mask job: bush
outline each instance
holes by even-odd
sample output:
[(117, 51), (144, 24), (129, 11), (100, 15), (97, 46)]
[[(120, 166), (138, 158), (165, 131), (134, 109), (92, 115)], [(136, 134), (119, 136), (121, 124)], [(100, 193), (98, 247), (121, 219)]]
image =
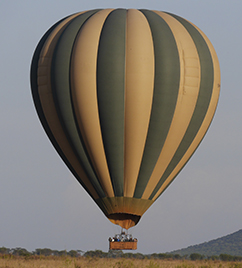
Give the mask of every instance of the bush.
[(96, 250), (94, 251), (88, 251), (83, 255), (86, 257), (92, 257), (103, 258), (107, 257), (108, 253), (104, 252), (103, 252), (100, 250)]
[(234, 256), (227, 254), (220, 254), (219, 256), (220, 260), (225, 261), (242, 261), (242, 257), (240, 256)]
[(190, 255), (190, 259), (193, 260), (202, 260), (203, 259), (203, 255), (202, 255), (198, 253), (193, 253)]

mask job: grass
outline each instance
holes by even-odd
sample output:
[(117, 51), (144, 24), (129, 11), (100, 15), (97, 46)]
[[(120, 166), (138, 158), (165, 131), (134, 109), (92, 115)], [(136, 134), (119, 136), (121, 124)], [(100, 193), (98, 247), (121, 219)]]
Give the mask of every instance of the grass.
[(199, 261), (181, 260), (159, 260), (145, 259), (141, 260), (137, 259), (125, 259), (121, 258), (117, 259), (109, 258), (100, 258), (82, 257), (78, 258), (64, 257), (41, 257), (43, 256), (17, 257), (11, 256), (2, 256), (0, 259), (0, 268), (242, 268), (242, 262), (227, 262), (221, 261), (203, 260)]

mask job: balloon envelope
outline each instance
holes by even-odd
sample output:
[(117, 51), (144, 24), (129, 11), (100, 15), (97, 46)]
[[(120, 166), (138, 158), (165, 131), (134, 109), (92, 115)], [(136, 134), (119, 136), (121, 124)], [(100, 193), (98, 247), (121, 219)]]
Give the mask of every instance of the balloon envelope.
[(61, 157), (74, 175), (107, 217), (113, 222), (127, 229), (135, 225), (143, 214), (170, 184), (192, 155), (204, 136), (212, 120), (218, 101), (220, 86), (220, 73), (218, 60), (214, 48), (203, 32), (190, 22), (173, 14), (157, 11), (128, 9), (104, 9), (102, 10), (92, 10), (74, 14), (59, 21), (47, 31), (38, 44), (33, 57), (31, 69), (31, 83), (33, 99), (41, 122), (48, 136)]

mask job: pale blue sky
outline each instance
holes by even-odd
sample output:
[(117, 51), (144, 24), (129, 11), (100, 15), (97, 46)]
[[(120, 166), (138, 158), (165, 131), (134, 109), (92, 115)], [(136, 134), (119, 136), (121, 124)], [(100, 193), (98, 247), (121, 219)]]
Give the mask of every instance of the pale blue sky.
[(11, 248), (23, 247), (31, 251), (38, 248), (93, 250), (98, 249), (108, 251), (108, 238), (121, 229), (110, 223), (78, 183), (59, 158), (44, 132), (36, 114), (31, 95), (29, 77), (31, 59), (35, 48), (40, 38), (50, 26), (60, 19), (70, 14), (87, 9), (114, 7), (155, 9), (174, 13), (188, 19), (204, 31), (214, 46), (219, 58), (221, 69), (221, 93), (218, 107), (212, 124), (205, 138), (192, 158), (176, 179), (165, 192), (144, 215), (138, 225), (130, 230), (138, 240), (138, 253), (165, 252), (204, 242), (236, 231), (242, 228), (242, 138), (242, 126), (241, 122), (242, 108), (242, 87), (240, 79), (242, 75), (242, 19), (241, 14), (242, 0), (225, 1), (217, 0), (185, 0), (113, 1), (105, 0), (101, 2), (96, 0), (82, 1), (56, 1), (52, 0), (32, 1), (0, 0), (0, 122), (1, 126), (0, 137), (0, 218), (0, 245)]

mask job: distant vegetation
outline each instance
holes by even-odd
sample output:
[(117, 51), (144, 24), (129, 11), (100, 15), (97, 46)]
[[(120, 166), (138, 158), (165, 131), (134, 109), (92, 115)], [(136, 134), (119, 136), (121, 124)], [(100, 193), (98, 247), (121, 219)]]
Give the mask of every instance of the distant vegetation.
[(78, 257), (82, 256), (82, 255), (84, 252), (80, 250), (72, 250), (68, 251), (64, 250), (58, 251), (59, 250), (54, 250), (47, 248), (41, 249), (39, 248), (32, 252), (27, 251), (25, 248), (18, 247), (12, 249), (4, 247), (1, 247), (0, 250), (0, 254), (3, 255), (22, 256), (22, 257), (37, 256), (56, 256), (60, 257), (61, 256)]

